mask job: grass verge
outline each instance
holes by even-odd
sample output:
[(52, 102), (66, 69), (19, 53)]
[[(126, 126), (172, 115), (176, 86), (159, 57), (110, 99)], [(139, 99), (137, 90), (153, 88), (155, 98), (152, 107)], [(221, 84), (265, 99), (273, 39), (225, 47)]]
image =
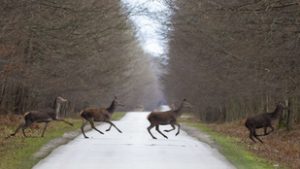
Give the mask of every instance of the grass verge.
[(34, 125), (33, 129), (28, 129), (26, 132), (29, 137), (24, 139), (20, 131), (16, 137), (12, 137), (5, 139), (4, 137), (10, 134), (15, 128), (15, 126), (0, 126), (2, 131), (0, 142), (1, 142), (0, 153), (0, 169), (30, 169), (33, 165), (37, 163), (39, 159), (32, 158), (32, 155), (36, 152), (45, 144), (51, 140), (55, 138), (60, 137), (65, 133), (73, 130), (78, 129), (82, 121), (78, 119), (66, 119), (74, 124), (74, 126), (70, 126), (64, 123), (58, 122), (53, 122), (49, 123), (47, 130), (43, 138), (40, 137), (40, 133), (43, 125)]
[[(49, 142), (49, 141), (62, 136), (66, 132), (77, 130), (80, 128), (82, 121), (81, 119), (66, 119), (74, 124), (74, 126), (70, 126), (64, 123), (60, 122), (53, 122), (49, 123), (47, 130), (43, 138), (40, 137), (40, 133), (44, 124), (37, 124), (32, 127), (26, 131), (27, 135), (31, 137), (25, 138), (22, 136), (21, 131), (15, 137), (11, 137), (7, 139), (5, 137), (7, 136), (15, 130), (17, 124), (19, 123), (16, 117), (10, 118), (12, 117), (0, 117), (0, 158), (0, 169), (30, 169), (41, 159), (33, 158), (33, 154), (37, 152), (42, 147)], [(126, 114), (123, 112), (117, 112), (112, 115), (112, 120), (119, 120)]]
[(113, 112), (112, 119), (114, 121), (120, 120), (123, 116), (124, 117), (126, 113), (124, 112), (115, 112), (114, 114)]
[(215, 141), (218, 146), (219, 151), (238, 169), (273, 169), (277, 167), (273, 165), (268, 161), (262, 158), (258, 157), (254, 153), (247, 151), (246, 146), (238, 142), (234, 138), (218, 133), (214, 131), (209, 128), (204, 124), (196, 122), (184, 122), (185, 124), (189, 126), (194, 127), (210, 135), (213, 140)]

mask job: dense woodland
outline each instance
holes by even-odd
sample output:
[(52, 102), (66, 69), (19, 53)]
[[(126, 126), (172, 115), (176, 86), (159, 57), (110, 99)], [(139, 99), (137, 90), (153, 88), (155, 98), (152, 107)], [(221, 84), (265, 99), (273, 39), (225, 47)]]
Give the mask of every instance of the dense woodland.
[(231, 1), (219, 0), (193, 0), (191, 1), (173, 1), (169, 3), (174, 12), (171, 22), (172, 30), (169, 34), (170, 42), (168, 74), (164, 78), (165, 90), (169, 100), (181, 97), (187, 97), (194, 105), (195, 112), (201, 120), (209, 122), (217, 122), (237, 120), (263, 111), (273, 111), (277, 102), (285, 102), (290, 106), (290, 111), (285, 112), (281, 120), (288, 128), (294, 123), (300, 123), (300, 75), (300, 0), (235, 0)]
[[(143, 51), (136, 37), (136, 31), (127, 17), (133, 14), (129, 9), (126, 13), (119, 0), (83, 0), (1, 0), (0, 11), (0, 106), (2, 114), (7, 112), (22, 113), (27, 110), (52, 106), (55, 97), (62, 96), (70, 100), (73, 107), (76, 111), (90, 105), (107, 105), (116, 94), (130, 109), (143, 104), (147, 109), (152, 109), (164, 100), (163, 92), (170, 104), (183, 98), (187, 98), (193, 105), (193, 112), (202, 120), (208, 122), (219, 122), (237, 120), (256, 113), (273, 110), (276, 102), (286, 102), (290, 108), (284, 115), (282, 120), (284, 124), (290, 127), (294, 123), (300, 123), (300, 91), (299, 87), (300, 79), (300, 0), (294, 0), (192, 0), (186, 1), (164, 0), (173, 13), (166, 13), (170, 18), (170, 22), (163, 22), (169, 31), (163, 34), (168, 41), (167, 64), (165, 59), (161, 66)], [(164, 14), (152, 15), (158, 18)], [(142, 9), (139, 14), (147, 12)]]
[(90, 105), (105, 106), (110, 103), (115, 94), (125, 104), (129, 105), (126, 110), (140, 104), (150, 107), (157, 104), (156, 98), (161, 97), (158, 81), (151, 69), (150, 61), (139, 45), (135, 37), (135, 32), (128, 21), (129, 12), (123, 10), (118, 0), (96, 0), (71, 0), (1, 0), (0, 12), (1, 16), (0, 21), (0, 101), (1, 113), (13, 112), (22, 113), (27, 110), (51, 107), (56, 97), (61, 96), (68, 99), (76, 111)]

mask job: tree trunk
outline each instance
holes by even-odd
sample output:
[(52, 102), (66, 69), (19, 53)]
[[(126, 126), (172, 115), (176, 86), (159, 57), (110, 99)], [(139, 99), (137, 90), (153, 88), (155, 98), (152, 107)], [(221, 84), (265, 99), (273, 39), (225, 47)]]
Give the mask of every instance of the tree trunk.
[(287, 116), (287, 120), (286, 124), (287, 130), (291, 130), (293, 125), (293, 110), (292, 103), (292, 99), (291, 97), (287, 100), (288, 102), (287, 107), (288, 105)]

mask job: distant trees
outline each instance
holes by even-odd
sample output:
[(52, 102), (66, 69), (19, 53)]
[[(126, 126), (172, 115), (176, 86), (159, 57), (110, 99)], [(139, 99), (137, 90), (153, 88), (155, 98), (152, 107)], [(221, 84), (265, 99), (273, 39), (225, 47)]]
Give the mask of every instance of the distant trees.
[[(108, 1), (78, 0), (19, 0), (1, 0), (0, 13), (0, 25), (0, 108), (20, 113), (25, 110), (39, 107), (52, 106), (54, 99), (58, 96), (62, 96), (70, 100), (74, 107), (78, 109), (91, 104), (107, 104), (115, 94), (125, 103), (131, 105), (147, 103), (136, 103), (142, 97), (146, 96), (144, 88), (147, 87), (151, 90), (156, 90), (154, 76), (145, 55), (135, 40), (131, 26), (127, 20), (127, 13), (122, 9), (119, 1), (112, 0)], [(147, 97), (149, 101), (153, 101), (155, 92), (149, 93)]]
[(174, 5), (170, 5), (174, 11), (172, 22), (173, 30), (170, 34), (170, 55), (168, 75), (164, 79), (165, 88), (169, 99), (181, 97), (188, 97), (193, 103), (200, 118), (205, 121), (229, 121), (242, 118), (248, 115), (273, 109), (274, 102), (288, 100), (290, 104), (291, 112), (285, 115), (285, 123), (300, 122), (300, 104), (299, 100), (300, 66), (300, 47), (300, 27), (299, 23), (300, 13), (299, 1), (293, 0), (285, 1), (281, 0), (259, 1), (255, 0), (249, 1), (236, 1), (212, 0), (194, 1), (176, 1)]

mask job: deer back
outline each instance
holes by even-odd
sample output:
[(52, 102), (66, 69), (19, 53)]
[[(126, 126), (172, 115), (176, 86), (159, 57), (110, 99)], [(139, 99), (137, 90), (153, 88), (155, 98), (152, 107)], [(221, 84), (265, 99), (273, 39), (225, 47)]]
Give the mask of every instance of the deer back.
[(24, 116), (24, 117), (26, 121), (30, 120), (32, 122), (47, 122), (51, 121), (56, 118), (55, 116), (55, 112), (39, 111), (31, 111), (27, 113)]

